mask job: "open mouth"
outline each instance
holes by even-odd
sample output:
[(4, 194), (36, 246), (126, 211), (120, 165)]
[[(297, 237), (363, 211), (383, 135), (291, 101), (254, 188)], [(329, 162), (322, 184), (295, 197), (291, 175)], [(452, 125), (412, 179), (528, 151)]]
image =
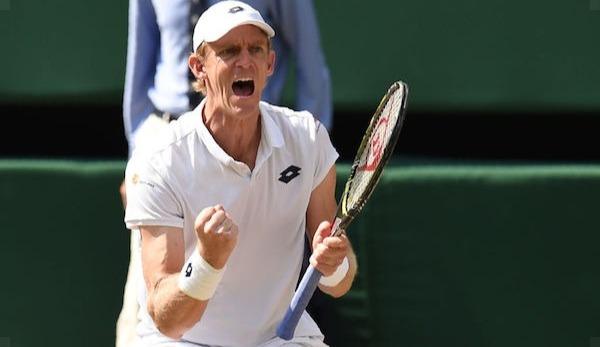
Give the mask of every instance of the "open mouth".
[(236, 96), (249, 96), (253, 94), (254, 90), (254, 81), (251, 79), (241, 79), (234, 81), (234, 82), (232, 86), (233, 91)]

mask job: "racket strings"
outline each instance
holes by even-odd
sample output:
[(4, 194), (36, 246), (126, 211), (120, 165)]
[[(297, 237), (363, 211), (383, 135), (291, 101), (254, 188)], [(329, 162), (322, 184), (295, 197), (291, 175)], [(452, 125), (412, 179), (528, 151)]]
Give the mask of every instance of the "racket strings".
[(373, 128), (371, 132), (368, 136), (367, 142), (359, 161), (353, 177), (349, 183), (349, 188), (346, 205), (348, 210), (355, 209), (359, 210), (363, 207), (359, 205), (367, 200), (365, 194), (376, 181), (372, 179), (374, 175), (378, 177), (381, 165), (385, 162), (381, 160), (383, 155), (384, 150), (388, 147), (389, 142), (394, 132), (402, 104), (403, 92), (403, 88), (401, 87), (394, 91), (387, 100), (378, 116), (374, 120)]

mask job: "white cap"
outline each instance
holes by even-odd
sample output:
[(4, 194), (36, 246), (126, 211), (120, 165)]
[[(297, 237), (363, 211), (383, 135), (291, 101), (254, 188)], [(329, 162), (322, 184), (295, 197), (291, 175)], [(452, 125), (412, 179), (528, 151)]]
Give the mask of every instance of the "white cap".
[(221, 1), (208, 8), (200, 17), (194, 28), (193, 39), (193, 51), (196, 51), (199, 46), (204, 42), (212, 42), (216, 41), (233, 29), (241, 25), (249, 24), (254, 25), (261, 29), (267, 34), (269, 38), (273, 37), (275, 33), (271, 26), (266, 23), (259, 12), (247, 4), (239, 1), (229, 1)]

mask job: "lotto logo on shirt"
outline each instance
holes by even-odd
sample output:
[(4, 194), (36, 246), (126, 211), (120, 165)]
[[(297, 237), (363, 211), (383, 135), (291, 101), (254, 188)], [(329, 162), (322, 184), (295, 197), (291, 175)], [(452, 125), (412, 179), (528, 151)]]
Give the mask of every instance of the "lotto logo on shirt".
[(288, 183), (292, 180), (300, 175), (300, 170), (302, 169), (298, 167), (293, 165), (290, 165), (289, 167), (284, 170), (280, 173), (279, 181), (283, 182), (287, 184)]

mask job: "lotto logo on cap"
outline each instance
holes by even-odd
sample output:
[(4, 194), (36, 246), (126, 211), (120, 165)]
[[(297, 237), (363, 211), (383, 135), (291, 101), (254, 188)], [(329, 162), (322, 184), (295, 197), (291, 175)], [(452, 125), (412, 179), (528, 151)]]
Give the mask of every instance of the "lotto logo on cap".
[(273, 37), (275, 33), (272, 27), (266, 23), (260, 13), (252, 7), (245, 3), (238, 1), (221, 1), (208, 8), (200, 17), (194, 28), (193, 39), (193, 49), (195, 52), (203, 42), (213, 42), (218, 40), (234, 28), (239, 26), (248, 24), (256, 26), (265, 32), (269, 37)]

